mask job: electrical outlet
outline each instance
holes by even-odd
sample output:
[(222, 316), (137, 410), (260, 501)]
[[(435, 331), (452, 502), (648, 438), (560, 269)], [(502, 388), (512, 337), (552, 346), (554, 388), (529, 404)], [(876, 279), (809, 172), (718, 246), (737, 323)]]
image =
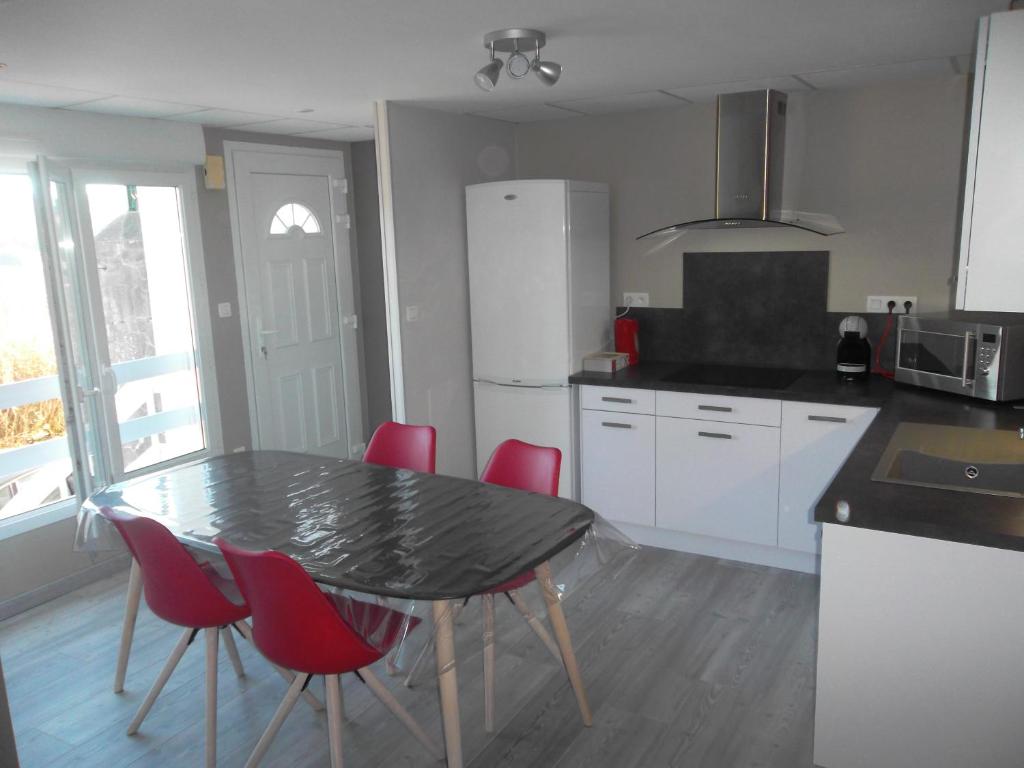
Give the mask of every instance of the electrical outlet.
[(406, 305), (406, 321), (410, 323), (419, 321), (419, 309), (418, 305)]
[(880, 296), (868, 296), (866, 303), (866, 311), (869, 313), (888, 313), (888, 303), (890, 300), (895, 302), (894, 314), (902, 314), (905, 312), (904, 301), (910, 301), (912, 305), (911, 310), (911, 314), (917, 311), (917, 296), (890, 296), (882, 295)]
[(650, 302), (649, 293), (643, 292), (625, 292), (623, 295), (623, 305), (627, 307), (650, 307)]

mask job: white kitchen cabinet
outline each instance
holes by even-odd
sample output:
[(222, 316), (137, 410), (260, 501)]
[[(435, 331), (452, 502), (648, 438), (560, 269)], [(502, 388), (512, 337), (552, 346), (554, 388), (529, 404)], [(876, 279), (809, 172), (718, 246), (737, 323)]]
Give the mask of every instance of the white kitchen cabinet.
[(1024, 230), (1024, 154), (1021, 150), (1021, 133), (1024, 119), (1024, 11), (1009, 11), (982, 18), (980, 22), (967, 161), (956, 302), (957, 309), (1017, 312), (1024, 311)]
[(813, 521), (814, 507), (877, 413), (877, 409), (860, 407), (788, 402), (783, 401), (778, 524), (778, 547), (819, 554), (821, 525)]
[(655, 391), (649, 390), (632, 388), (587, 386), (582, 388), (581, 399), (581, 408), (586, 409), (592, 409), (606, 411), (614, 411), (644, 414), (655, 414)]
[(581, 414), (582, 488), (582, 502), (599, 514), (613, 521), (649, 526), (655, 526), (655, 416), (584, 409)]
[(704, 420), (762, 425), (779, 427), (781, 420), (781, 404), (780, 400), (679, 392), (657, 391), (655, 415)]
[(656, 517), (658, 527), (691, 533), (770, 546), (776, 546), (780, 447), (779, 428), (666, 417), (656, 417)]

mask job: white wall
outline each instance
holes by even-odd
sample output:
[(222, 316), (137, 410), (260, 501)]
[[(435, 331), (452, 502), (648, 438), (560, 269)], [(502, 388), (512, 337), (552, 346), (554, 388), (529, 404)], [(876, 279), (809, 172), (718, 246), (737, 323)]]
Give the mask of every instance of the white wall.
[(519, 177), (561, 177), (608, 182), (612, 196), (612, 290), (619, 303), (623, 291), (648, 291), (654, 306), (679, 307), (682, 303), (682, 255), (683, 251), (831, 250), (830, 311), (865, 311), (865, 295), (883, 293), (917, 295), (922, 311), (948, 309), (951, 300), (948, 280), (954, 269), (968, 85), (966, 76), (934, 80), (919, 80), (858, 89), (790, 93), (787, 129), (784, 204), (798, 209), (836, 214), (848, 232), (828, 238), (784, 229), (691, 232), (672, 242), (634, 240), (638, 235), (670, 224), (714, 215), (715, 111), (712, 104), (522, 124), (517, 127)]
[[(404, 105), (388, 104), (392, 212), (395, 232), (394, 250), (400, 307), (406, 422), (434, 424), (438, 429), (438, 473), (470, 477), (475, 476), (475, 459), (465, 215), (465, 185), (514, 177), (514, 125), (493, 120), (445, 113)], [(418, 320), (407, 320), (407, 307), (418, 307)]]

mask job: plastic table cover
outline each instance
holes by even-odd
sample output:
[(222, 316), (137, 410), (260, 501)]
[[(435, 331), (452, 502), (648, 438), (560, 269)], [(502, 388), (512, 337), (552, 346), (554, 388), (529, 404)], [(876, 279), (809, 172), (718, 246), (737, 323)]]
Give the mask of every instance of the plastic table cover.
[[(274, 549), (295, 558), (320, 585), (353, 601), (339, 601), (344, 619), (374, 647), (394, 651), (393, 660), (409, 651), (404, 639), (415, 625), (412, 616), (427, 617), (432, 601), (451, 599), (456, 607), (468, 598), (504, 584), (546, 562), (550, 562), (555, 589), (560, 599), (596, 572), (637, 548), (623, 534), (577, 502), (447, 476), (426, 474), (348, 460), (279, 451), (254, 451), (211, 458), (112, 485), (89, 496), (79, 513), (75, 549), (91, 551), (124, 547), (117, 532), (98, 512), (104, 506), (159, 520), (200, 558), (226, 570), (213, 541), (217, 536), (252, 550)], [(381, 612), (360, 610), (357, 601), (377, 603), (405, 615), (396, 645), (394, 620), (383, 620)], [(528, 603), (537, 615), (546, 612), (537, 588)]]

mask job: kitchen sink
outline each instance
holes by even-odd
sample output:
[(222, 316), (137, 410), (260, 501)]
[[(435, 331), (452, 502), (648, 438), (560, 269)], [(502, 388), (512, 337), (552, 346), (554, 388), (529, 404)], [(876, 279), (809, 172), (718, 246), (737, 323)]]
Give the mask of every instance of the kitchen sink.
[(1024, 439), (1019, 431), (1000, 430), (902, 422), (897, 427), (872, 476), (875, 481), (939, 488), (957, 491), (1024, 498)]

